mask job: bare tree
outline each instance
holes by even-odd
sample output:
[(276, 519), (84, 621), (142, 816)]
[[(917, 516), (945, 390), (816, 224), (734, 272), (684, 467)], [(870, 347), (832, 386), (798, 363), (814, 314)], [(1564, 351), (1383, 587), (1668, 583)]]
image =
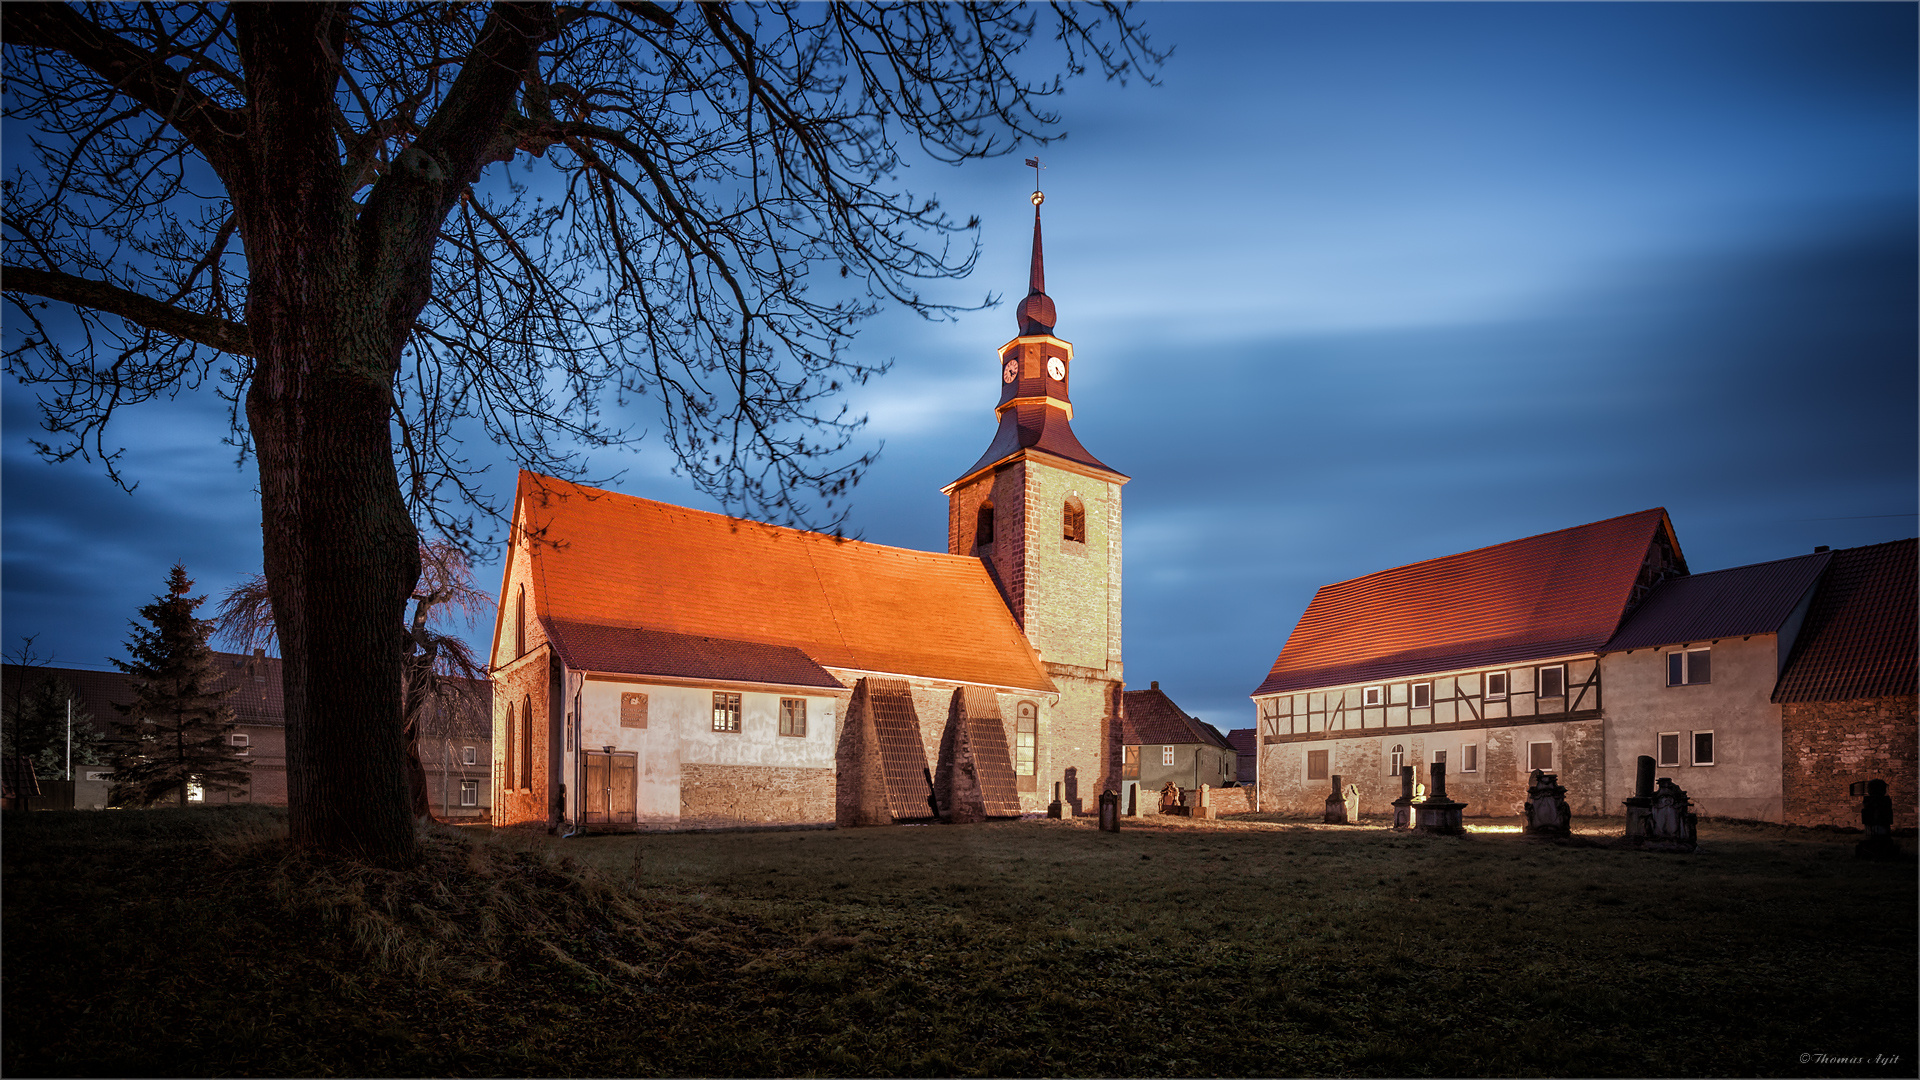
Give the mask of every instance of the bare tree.
[[(420, 744), (424, 737), (491, 736), (484, 690), (489, 671), (457, 632), (456, 621), (471, 630), (479, 615), (491, 607), (494, 598), (473, 586), (471, 563), (458, 545), (443, 539), (420, 544), (421, 575), (410, 598), (414, 606), (405, 630), (408, 646), (402, 697), (404, 708), (400, 723), (407, 742), (407, 772), (411, 810), (416, 817), (433, 817)], [(214, 622), (218, 638), (238, 649), (278, 651), (272, 599), (264, 573), (246, 576), (223, 596)]]
[(645, 401), (681, 471), (732, 509), (831, 528), (871, 456), (851, 447), (858, 422), (830, 399), (884, 369), (846, 352), (853, 325), (889, 302), (938, 318), (955, 309), (919, 289), (972, 268), (974, 228), (899, 182), (902, 144), (949, 162), (988, 157), (1059, 134), (1050, 105), (1064, 74), (1150, 75), (1162, 58), (1118, 5), (758, 5), (503, 3), (10, 5), (0, 9), (10, 121), (32, 126), (36, 154), (6, 180), (4, 287), (17, 312), (6, 348), (11, 372), (42, 387), (47, 458), (93, 457), (126, 483), (104, 430), (116, 410), (210, 383), (232, 402), (234, 440), (257, 460), (268, 582), (287, 686), (290, 828), (296, 842), (393, 861), (410, 855), (401, 730), (407, 647), (395, 633), (419, 573), (416, 527), (467, 538), (480, 492), (460, 439), (482, 432), (540, 471), (580, 476), (584, 452), (635, 438), (605, 411)]

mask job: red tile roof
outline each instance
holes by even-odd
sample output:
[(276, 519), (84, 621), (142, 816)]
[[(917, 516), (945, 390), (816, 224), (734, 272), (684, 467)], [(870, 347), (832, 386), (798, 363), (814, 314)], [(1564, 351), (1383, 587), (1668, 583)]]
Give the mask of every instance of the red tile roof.
[(1122, 731), (1122, 745), (1175, 745), (1198, 744), (1234, 749), (1231, 743), (1208, 725), (1185, 713), (1155, 684), (1150, 690), (1125, 690)]
[(522, 472), (515, 506), (530, 533), (536, 610), (540, 619), (793, 647), (824, 667), (1050, 692), (1054, 688), (979, 559), (901, 549), (726, 517)]
[(1776, 702), (1832, 701), (1915, 694), (1920, 643), (1916, 636), (1916, 607), (1920, 602), (1916, 578), (1916, 561), (1920, 540), (1910, 539), (1835, 551), (1817, 591), (1772, 699)]
[(603, 626), (553, 618), (545, 623), (549, 637), (564, 663), (572, 670), (841, 689), (839, 681), (797, 648), (635, 628)]
[(1604, 648), (1608, 651), (1645, 648), (1761, 633), (1777, 633), (1826, 568), (1830, 554), (1818, 553), (1672, 579), (1659, 584), (1631, 614)]
[(1664, 534), (1677, 559), (1680, 551), (1664, 509), (1654, 509), (1387, 570), (1323, 587), (1311, 602), (1255, 695), (1329, 686), (1598, 650), (1615, 634), (1657, 536)]

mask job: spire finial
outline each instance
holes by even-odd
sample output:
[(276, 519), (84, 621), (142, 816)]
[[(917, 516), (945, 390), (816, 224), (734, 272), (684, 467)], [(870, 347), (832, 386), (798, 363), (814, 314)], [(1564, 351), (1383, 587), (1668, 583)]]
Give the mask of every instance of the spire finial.
[(1020, 334), (1051, 334), (1056, 317), (1053, 303), (1045, 291), (1044, 270), (1040, 207), (1044, 200), (1044, 194), (1039, 188), (1039, 171), (1043, 167), (1038, 157), (1025, 159), (1025, 164), (1036, 170), (1036, 188), (1031, 198), (1035, 212), (1029, 291), (1028, 297), (1021, 302), (1016, 311)]

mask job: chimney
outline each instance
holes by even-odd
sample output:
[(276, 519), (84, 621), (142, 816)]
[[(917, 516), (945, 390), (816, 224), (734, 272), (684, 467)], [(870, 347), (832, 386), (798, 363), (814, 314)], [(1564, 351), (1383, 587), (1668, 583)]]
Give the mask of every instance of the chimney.
[(1150, 688), (1153, 690), (1159, 690), (1159, 683), (1156, 681), (1152, 681), (1150, 684)]
[(1814, 548), (1814, 553), (1823, 553), (1831, 551), (1830, 546), (1826, 545), (1819, 545)]

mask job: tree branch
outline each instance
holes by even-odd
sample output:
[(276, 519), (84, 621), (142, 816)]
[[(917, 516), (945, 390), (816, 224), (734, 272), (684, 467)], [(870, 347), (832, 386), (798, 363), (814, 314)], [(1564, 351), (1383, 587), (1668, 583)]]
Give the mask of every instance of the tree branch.
[(110, 313), (150, 329), (240, 356), (255, 356), (252, 334), (248, 326), (204, 314), (187, 311), (111, 284), (64, 273), (19, 266), (6, 266), (0, 273), (0, 290), (34, 295)]

